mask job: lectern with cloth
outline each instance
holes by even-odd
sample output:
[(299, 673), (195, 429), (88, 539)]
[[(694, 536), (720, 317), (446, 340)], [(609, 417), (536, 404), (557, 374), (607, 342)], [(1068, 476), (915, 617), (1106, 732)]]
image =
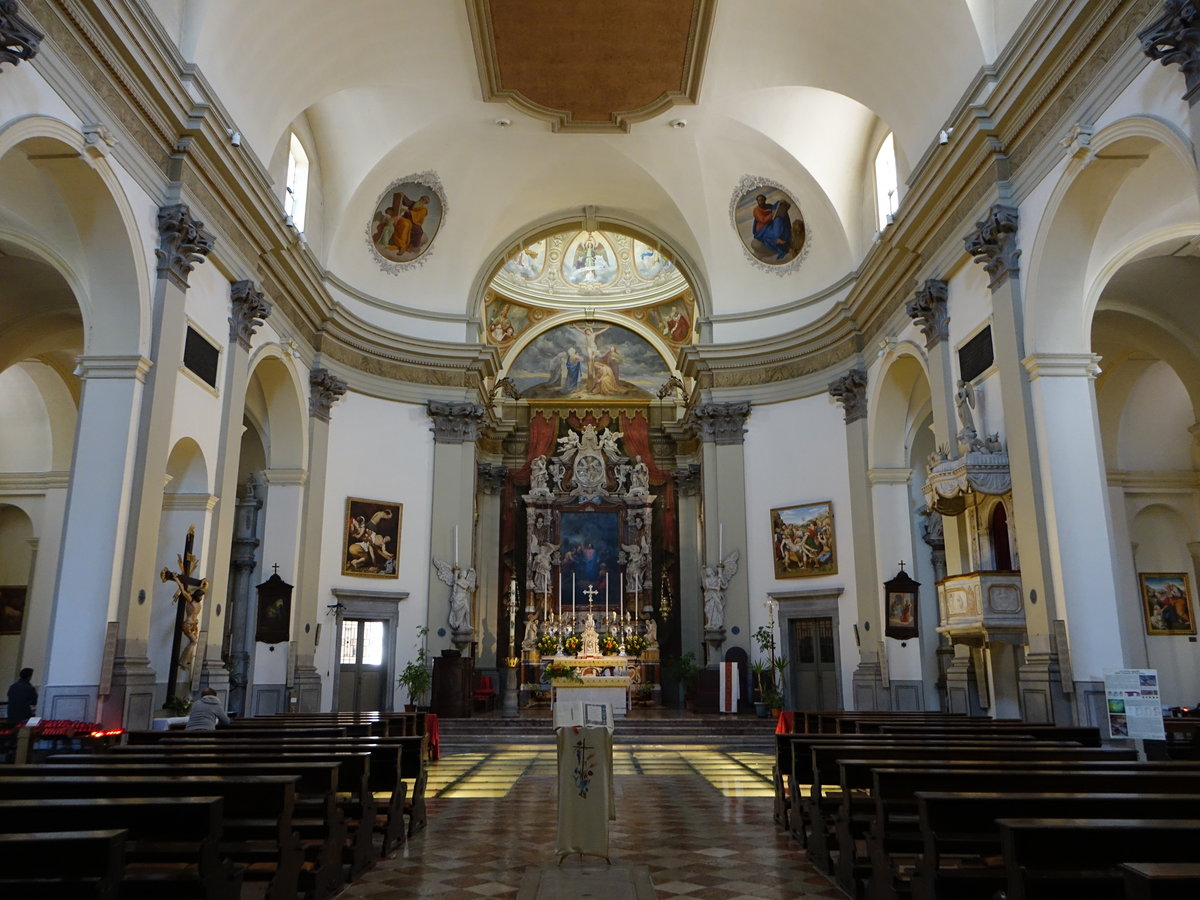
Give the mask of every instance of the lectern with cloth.
[(558, 826), (557, 853), (560, 865), (565, 856), (575, 853), (604, 857), (610, 864), (608, 823), (615, 818), (613, 782), (613, 715), (611, 706), (604, 704), (580, 703), (569, 706), (560, 703), (555, 713), (558, 765)]

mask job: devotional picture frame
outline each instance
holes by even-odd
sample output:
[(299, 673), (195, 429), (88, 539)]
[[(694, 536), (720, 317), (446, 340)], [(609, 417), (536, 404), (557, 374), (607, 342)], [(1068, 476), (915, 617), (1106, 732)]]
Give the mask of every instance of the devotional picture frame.
[(1197, 631), (1188, 573), (1139, 573), (1140, 600), (1147, 635), (1196, 635)]
[(403, 506), (400, 502), (347, 497), (344, 524), (344, 539), (341, 571), (344, 576), (379, 578), (398, 578)]
[(826, 576), (837, 574), (836, 538), (831, 500), (771, 509), (771, 544), (775, 578), (782, 579)]
[(22, 633), (27, 596), (27, 586), (0, 586), (0, 635), (18, 635)]

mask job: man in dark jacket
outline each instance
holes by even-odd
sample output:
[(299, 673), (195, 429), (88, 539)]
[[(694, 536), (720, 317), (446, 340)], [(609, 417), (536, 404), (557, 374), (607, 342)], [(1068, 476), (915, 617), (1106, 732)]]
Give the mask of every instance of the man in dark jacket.
[(230, 724), (229, 718), (215, 689), (205, 688), (199, 698), (193, 703), (185, 730), (214, 730), (219, 723), (226, 726)]
[(27, 667), (20, 671), (18, 681), (13, 683), (8, 689), (7, 696), (7, 718), (9, 723), (14, 725), (25, 722), (33, 715), (33, 711), (38, 699), (38, 693), (31, 683), (33, 669)]

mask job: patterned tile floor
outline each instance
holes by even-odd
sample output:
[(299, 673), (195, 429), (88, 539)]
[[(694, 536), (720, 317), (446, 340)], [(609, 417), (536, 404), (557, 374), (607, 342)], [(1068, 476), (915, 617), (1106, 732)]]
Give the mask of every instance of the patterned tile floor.
[[(806, 862), (803, 851), (772, 823), (771, 755), (698, 745), (617, 746), (614, 755), (617, 820), (610, 825), (610, 850), (614, 867), (647, 867), (658, 897), (721, 900), (845, 896)], [(420, 897), (455, 898), (517, 898), (527, 869), (555, 867), (556, 784), (554, 747), (513, 746), (447, 755), (430, 767), (428, 828), (345, 891), (340, 897), (380, 900)], [(604, 861), (572, 856), (561, 867), (578, 875), (573, 897), (606, 895), (607, 900), (621, 900), (602, 890), (593, 895), (587, 888), (588, 878)], [(527, 889), (519, 898), (534, 897)]]

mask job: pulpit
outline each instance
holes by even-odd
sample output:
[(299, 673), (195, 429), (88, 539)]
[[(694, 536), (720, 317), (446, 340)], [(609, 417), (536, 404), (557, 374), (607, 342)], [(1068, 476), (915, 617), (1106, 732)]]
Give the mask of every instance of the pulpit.
[(601, 703), (574, 703), (568, 709), (564, 706), (557, 711), (556, 723), (560, 717), (565, 724), (556, 727), (558, 767), (558, 831), (556, 851), (560, 862), (568, 855), (575, 853), (598, 856), (610, 861), (608, 823), (616, 818), (613, 782), (613, 711)]

